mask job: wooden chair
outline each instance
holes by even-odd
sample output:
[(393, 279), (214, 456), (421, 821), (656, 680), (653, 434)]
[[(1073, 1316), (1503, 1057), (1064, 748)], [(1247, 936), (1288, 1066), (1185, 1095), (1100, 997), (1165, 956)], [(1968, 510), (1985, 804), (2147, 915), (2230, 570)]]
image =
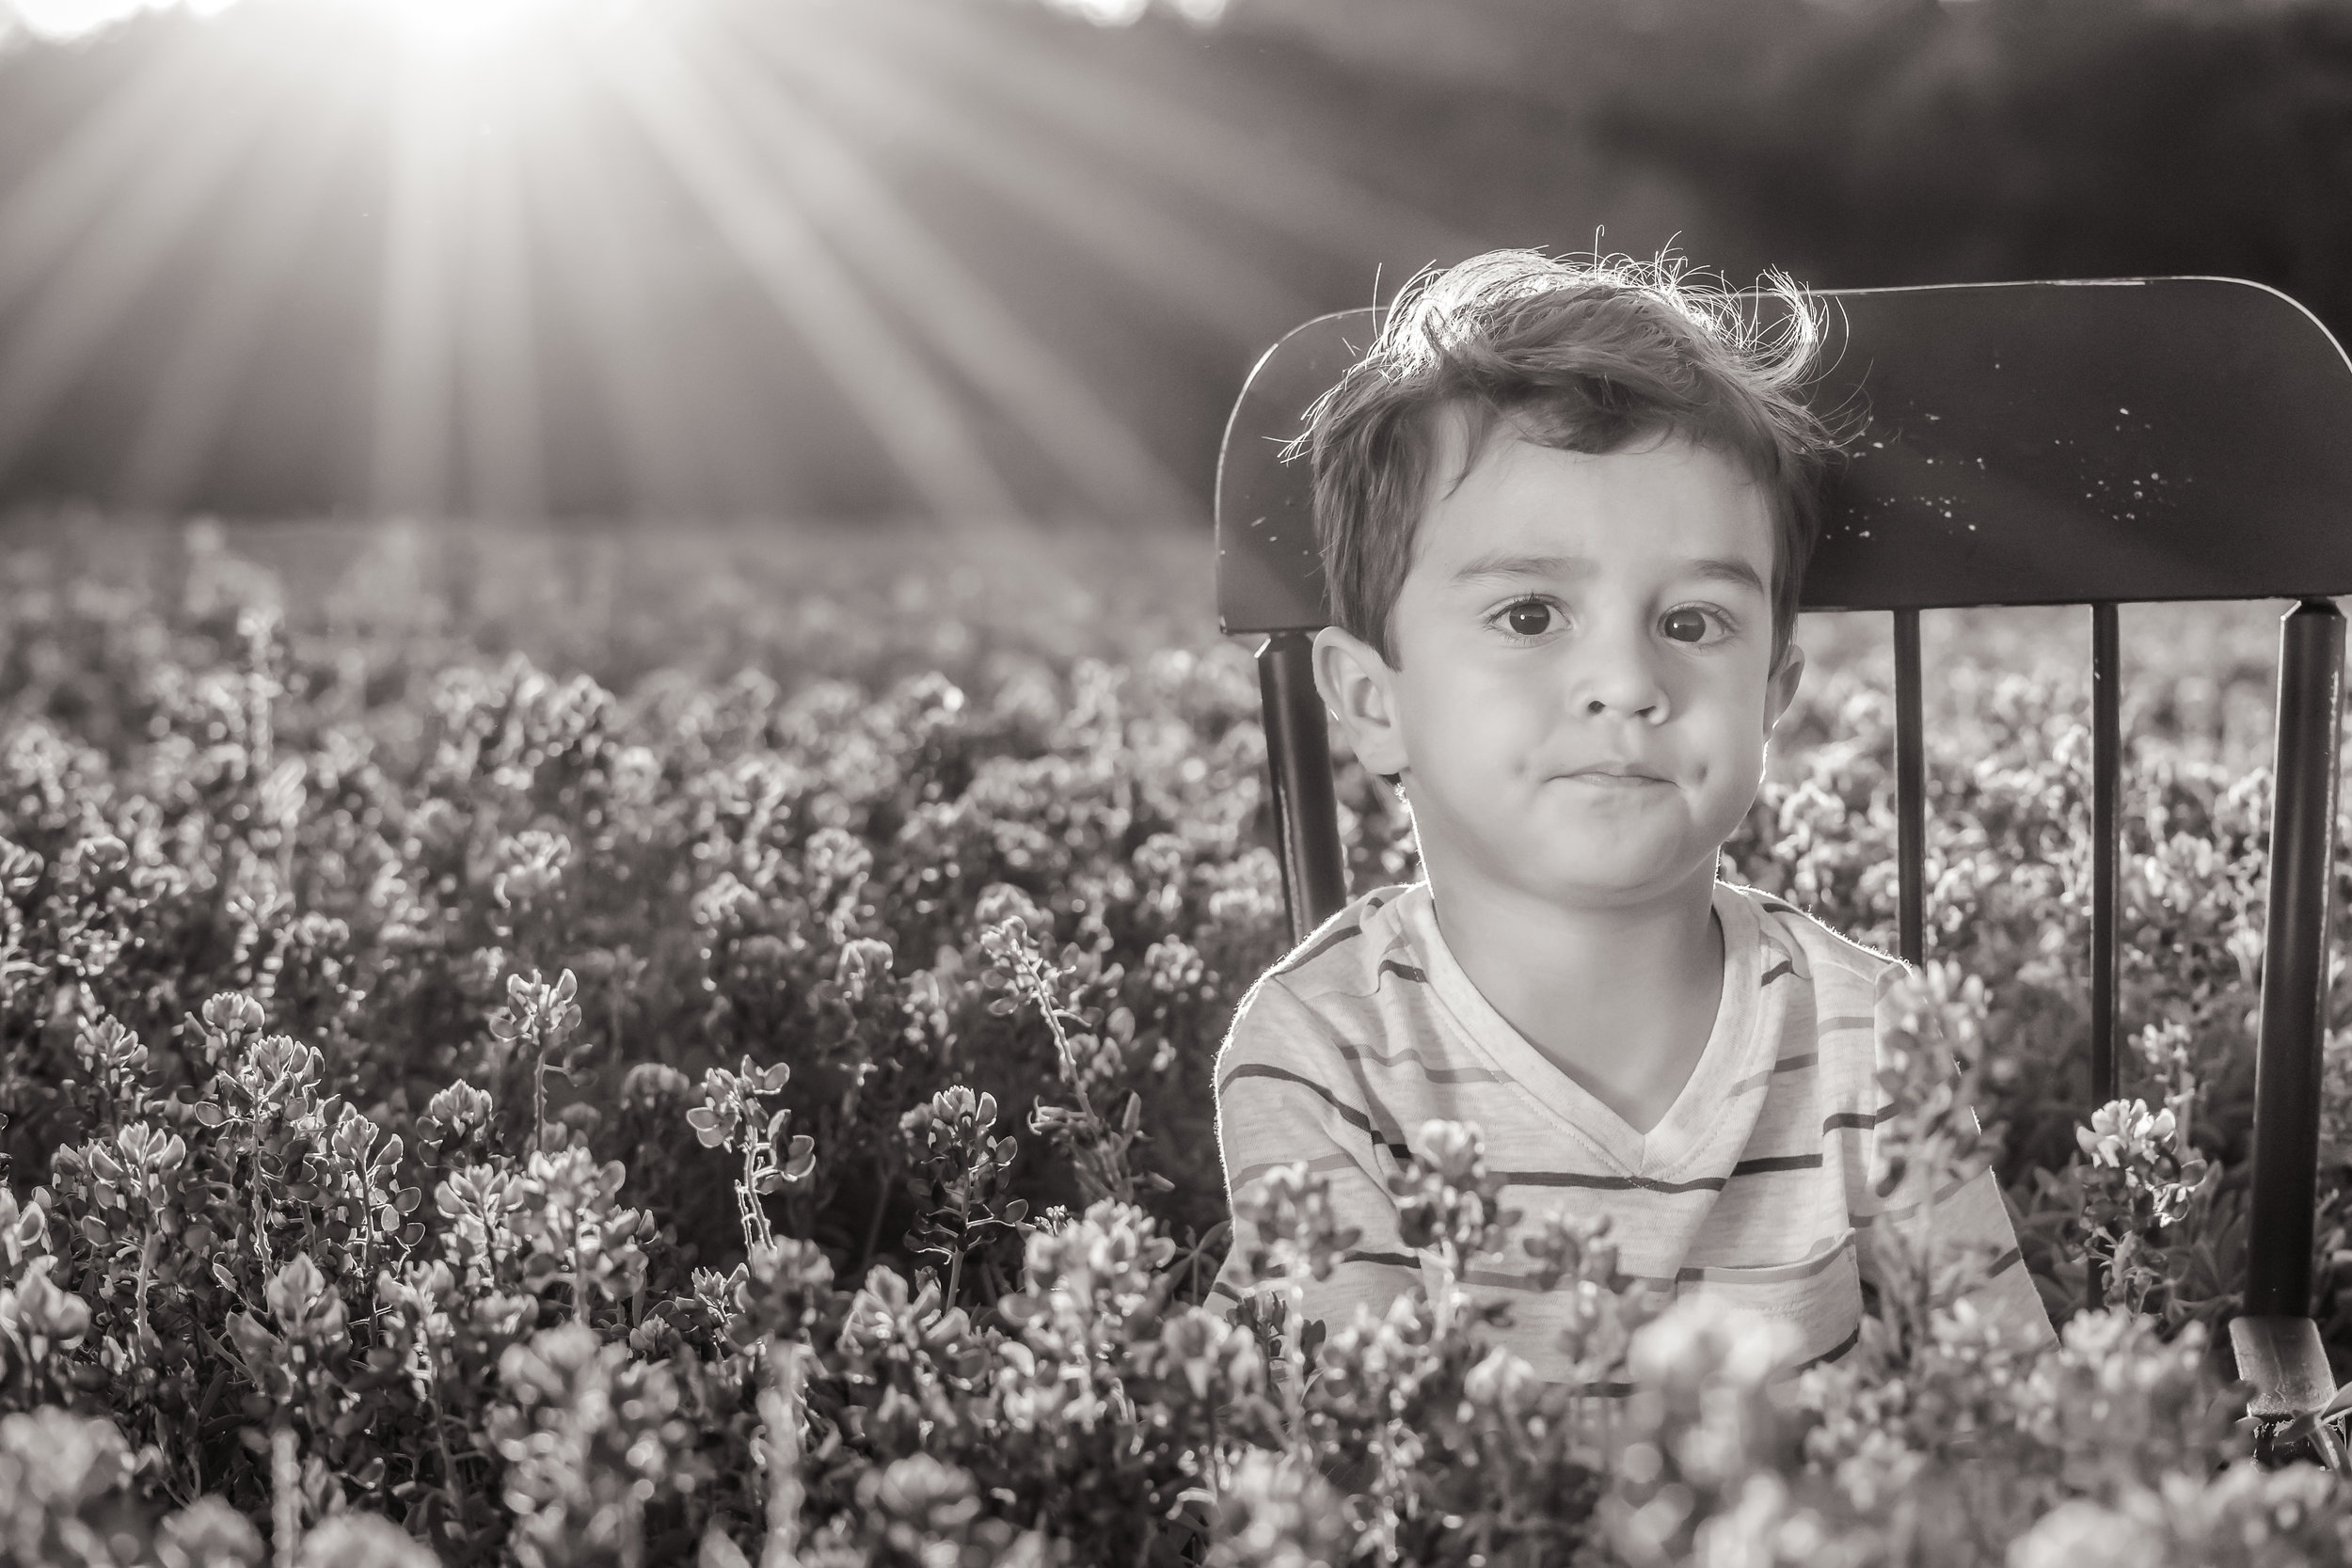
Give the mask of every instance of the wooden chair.
[[(2173, 600), (2296, 599), (2281, 624), (2266, 947), (2261, 980), (2249, 1250), (2244, 1306), (2231, 1335), (2259, 1431), (2310, 1431), (2335, 1391), (2310, 1301), (2324, 1002), (2329, 944), (2344, 618), (2329, 599), (2352, 592), (2352, 365), (2326, 328), (2293, 300), (2263, 286), (2215, 277), (1825, 291), (1832, 333), (1817, 406), (1867, 410), (1868, 421), (1834, 489), (1803, 597), (1805, 610), (1892, 611), (1896, 669), (1899, 953), (1915, 964), (1922, 958), (1924, 800), (1919, 611), (1932, 608), (2087, 604), (2091, 611), (2094, 859), (2091, 1076), (2099, 1100), (2116, 1094), (2119, 603)], [(1325, 719), (1310, 666), (1312, 634), (1329, 621), (1304, 464), (1280, 461), (1309, 405), (1371, 341), (1376, 312), (1364, 309), (1309, 321), (1269, 350), (1249, 376), (1224, 437), (1216, 499), (1218, 603), (1224, 632), (1267, 635), (1258, 656), (1284, 887), (1294, 936), (1302, 938), (1347, 899)]]

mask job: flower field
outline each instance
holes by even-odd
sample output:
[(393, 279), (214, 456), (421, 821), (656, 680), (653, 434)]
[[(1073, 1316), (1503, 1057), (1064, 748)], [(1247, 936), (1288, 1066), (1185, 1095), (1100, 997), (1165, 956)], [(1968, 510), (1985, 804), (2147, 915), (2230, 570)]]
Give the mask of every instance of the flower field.
[[(1891, 1159), (1939, 1167), (1995, 1161), (2062, 1345), (2027, 1354), (1945, 1307), (1970, 1260), (1916, 1257), (1841, 1363), (1789, 1376), (1767, 1325), (1624, 1289), (1607, 1235), (1502, 1212), (1473, 1128), (1430, 1124), (1398, 1196), (1409, 1234), (1452, 1259), (1510, 1250), (1585, 1304), (1578, 1354), (1638, 1389), (1620, 1406), (1532, 1381), (1469, 1299), (1406, 1298), (1385, 1322), (1304, 1325), (1272, 1304), (1225, 1321), (1199, 1305), (1226, 1248), (1209, 1068), (1235, 1002), (1286, 943), (1248, 651), (1214, 635), (1206, 543), (525, 540), (398, 530), (154, 528), (81, 520), (26, 531), (0, 581), (0, 1560), (31, 1564), (2277, 1564), (2352, 1561), (2352, 1501), (2326, 1468), (2257, 1466), (2221, 1350), (2241, 1274), (2276, 607), (2128, 610), (2122, 1104), (2089, 1104), (2086, 626), (2053, 614), (1931, 618), (1930, 961), (1914, 994), (1921, 1082), (1956, 1053), (1983, 1128), (1898, 1081)], [(1891, 947), (1894, 833), (1883, 628), (1834, 618), (1800, 629), (1815, 658), (1731, 871)], [(2330, 1065), (2315, 1307), (2341, 1372), (2352, 1369), (2352, 1064)], [(1311, 1178), (1279, 1175), (1253, 1193), (1267, 1279), (1323, 1267), (1343, 1247)], [(1340, 779), (1357, 889), (1413, 874), (1402, 809), (1352, 767)]]

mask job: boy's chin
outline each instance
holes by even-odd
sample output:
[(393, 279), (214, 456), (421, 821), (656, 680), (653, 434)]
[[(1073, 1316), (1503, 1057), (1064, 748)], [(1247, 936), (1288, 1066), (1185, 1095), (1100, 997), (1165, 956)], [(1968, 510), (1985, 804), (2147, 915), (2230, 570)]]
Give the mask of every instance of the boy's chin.
[(1521, 833), (1503, 836), (1432, 833), (1429, 823), (1421, 824), (1418, 838), (1426, 873), (1435, 886), (1458, 888), (1457, 897), (1476, 897), (1503, 906), (1548, 905), (1565, 911), (1630, 908), (1711, 888), (1719, 863), (1720, 843), (1705, 844), (1706, 834), (1690, 832), (1691, 824), (1625, 824), (1622, 828), (1582, 822), (1539, 824)]
[(1673, 863), (1634, 866), (1559, 868), (1550, 875), (1529, 875), (1533, 867), (1522, 867), (1506, 881), (1519, 895), (1565, 912), (1634, 909), (1681, 897), (1710, 888), (1715, 879), (1716, 862), (1713, 856), (1698, 866)]
[[(1686, 875), (1663, 879), (1630, 879), (1621, 883), (1586, 882), (1550, 889), (1549, 902), (1565, 911), (1597, 911), (1639, 909), (1687, 896), (1700, 884), (1699, 879)], [(1711, 885), (1711, 875), (1706, 881)]]

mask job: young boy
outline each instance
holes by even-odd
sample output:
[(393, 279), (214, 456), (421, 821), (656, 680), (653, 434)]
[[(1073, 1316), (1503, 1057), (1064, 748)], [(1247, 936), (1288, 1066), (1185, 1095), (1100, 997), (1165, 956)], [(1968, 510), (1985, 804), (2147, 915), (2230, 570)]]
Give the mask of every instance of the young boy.
[[(1362, 894), (1262, 978), (1244, 1002), (1217, 1062), (1218, 1125), (1230, 1196), (1275, 1166), (1298, 1162), (1328, 1177), (1337, 1221), (1362, 1233), (1328, 1279), (1303, 1281), (1305, 1315), (1338, 1328), (1412, 1286), (1425, 1263), (1403, 1244), (1388, 1180), (1430, 1117), (1477, 1124), (1508, 1208), (1609, 1215), (1623, 1271), (1660, 1287), (1713, 1291), (1795, 1325), (1801, 1363), (1837, 1357), (1855, 1342), (1875, 1237), (1928, 1212), (1938, 1235), (1987, 1243), (2001, 1256), (1971, 1300), (2020, 1337), (2053, 1338), (1990, 1171), (1945, 1194), (1873, 1192), (1870, 1144), (1886, 1106), (1876, 1074), (1900, 962), (1842, 938), (1779, 900), (1717, 880), (1718, 851), (1753, 805), (1772, 729), (1795, 694), (1804, 658), (1790, 639), (1832, 439), (1798, 397), (1819, 335), (1811, 305), (1790, 288), (1791, 328), (1769, 339), (1742, 330), (1729, 298), (1686, 286), (1671, 271), (1500, 252), (1459, 263), (1400, 300), (1370, 352), (1314, 407), (1309, 434), (1316, 527), (1336, 621), (1315, 640), (1317, 689), (1365, 768), (1402, 784), (1426, 879)], [(1530, 1262), (1510, 1253), (1471, 1263), (1463, 1283), (1513, 1305), (1509, 1343), (1542, 1376), (1567, 1376), (1559, 1342), (1567, 1305), (1522, 1281)], [(1241, 1220), (1216, 1297), (1231, 1305), (1251, 1239)]]

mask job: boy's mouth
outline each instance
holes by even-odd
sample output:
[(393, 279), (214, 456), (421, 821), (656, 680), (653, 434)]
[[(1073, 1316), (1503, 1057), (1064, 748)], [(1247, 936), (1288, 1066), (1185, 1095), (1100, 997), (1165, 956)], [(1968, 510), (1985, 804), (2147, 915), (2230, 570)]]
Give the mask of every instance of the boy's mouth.
[(1656, 773), (1634, 765), (1611, 763), (1592, 766), (1566, 775), (1572, 779), (1597, 784), (1623, 785), (1666, 783), (1664, 779)]

